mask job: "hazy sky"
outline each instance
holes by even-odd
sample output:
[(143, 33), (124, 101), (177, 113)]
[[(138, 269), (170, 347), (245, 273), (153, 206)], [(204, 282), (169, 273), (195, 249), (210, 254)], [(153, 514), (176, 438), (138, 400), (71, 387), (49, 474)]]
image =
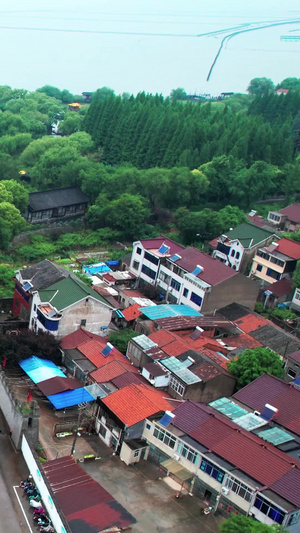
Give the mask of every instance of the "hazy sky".
[[(0, 83), (32, 90), (47, 83), (79, 93), (106, 85), (111, 87), (118, 93), (125, 91), (136, 93), (140, 90), (169, 94), (172, 88), (182, 86), (189, 92), (209, 92), (213, 94), (226, 90), (245, 91), (249, 82), (253, 77), (266, 76), (277, 82), (288, 76), (300, 77), (300, 42), (287, 42), (279, 40), (281, 35), (300, 35), (300, 0), (254, 0), (247, 2), (240, 0), (211, 0), (205, 3), (201, 0), (108, 0), (26, 0), (10, 0), (6, 9), (0, 10), (1, 79)], [(242, 34), (230, 40), (224, 48), (214, 69), (210, 82), (206, 82), (207, 75), (223, 36), (197, 37), (202, 33), (233, 28), (243, 23), (280, 20), (299, 20), (299, 24), (289, 25)]]

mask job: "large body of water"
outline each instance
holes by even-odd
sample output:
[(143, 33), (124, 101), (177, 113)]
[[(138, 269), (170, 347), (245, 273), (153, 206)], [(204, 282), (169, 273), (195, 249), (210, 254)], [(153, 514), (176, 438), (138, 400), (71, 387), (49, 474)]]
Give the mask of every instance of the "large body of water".
[[(280, 39), (281, 35), (300, 36), (300, 9), (299, 0), (229, 0), (225, 2), (218, 0), (93, 0), (10, 0), (3, 0), (0, 10), (1, 85), (5, 85), (33, 90), (46, 84), (68, 89), (72, 92), (92, 91), (103, 86), (109, 86), (119, 93), (125, 92), (136, 93), (141, 90), (169, 94), (172, 88), (183, 87), (189, 92), (218, 94), (223, 91), (245, 92), (251, 78), (264, 76), (269, 77), (276, 83), (289, 76), (300, 77), (300, 42), (285, 42)], [(233, 38), (224, 46), (209, 82), (205, 80), (223, 36), (198, 37), (199, 34), (230, 28), (251, 22), (284, 20), (299, 20), (299, 24), (280, 26), (241, 34)]]

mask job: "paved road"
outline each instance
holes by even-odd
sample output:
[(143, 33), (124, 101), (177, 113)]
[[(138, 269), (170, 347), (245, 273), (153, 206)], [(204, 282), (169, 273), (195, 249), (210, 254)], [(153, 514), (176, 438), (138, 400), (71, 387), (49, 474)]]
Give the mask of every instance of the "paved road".
[[(27, 468), (23, 458), (21, 452), (15, 452), (9, 436), (4, 428), (3, 418), (0, 412), (0, 427), (2, 431), (0, 434), (0, 515), (1, 519), (0, 526), (0, 530), (6, 533), (29, 533), (29, 529), (23, 515), (13, 487), (19, 484), (20, 480), (28, 474)], [(28, 501), (21, 500), (25, 505), (26, 512), (28, 507)]]

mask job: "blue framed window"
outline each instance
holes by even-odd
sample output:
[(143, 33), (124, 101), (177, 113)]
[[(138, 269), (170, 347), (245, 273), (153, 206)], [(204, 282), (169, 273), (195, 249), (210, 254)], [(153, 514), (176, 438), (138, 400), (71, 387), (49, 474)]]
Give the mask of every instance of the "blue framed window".
[(267, 276), (272, 277), (272, 278), (277, 280), (279, 281), (281, 277), (281, 274), (277, 272), (270, 268), (268, 268), (267, 271)]
[(143, 250), (139, 247), (137, 247), (136, 252), (138, 255), (141, 255), (142, 251)]
[(175, 280), (173, 278), (171, 282), (171, 287), (175, 289), (175, 290), (179, 292), (181, 287), (181, 284)]
[(205, 459), (206, 460), (203, 459), (200, 466), (200, 469), (208, 475), (213, 478), (220, 483), (222, 483), (225, 475), (225, 472), (215, 465), (209, 461)]
[(263, 268), (262, 265), (257, 264), (256, 269), (256, 271), (261, 272)]
[(149, 277), (154, 280), (156, 279), (156, 272), (151, 269), (148, 267), (144, 265), (142, 265), (142, 272)]
[(200, 307), (201, 307), (202, 303), (202, 299), (203, 300), (200, 296), (193, 292), (192, 292), (190, 297), (190, 301), (191, 301)]
[(145, 252), (144, 256), (144, 260), (145, 259), (154, 264), (157, 265), (159, 264), (159, 259), (153, 255), (148, 252)]
[(258, 495), (257, 496), (254, 503), (254, 507), (255, 507), (261, 512), (270, 518), (270, 519), (279, 524), (282, 524), (285, 517), (285, 513), (280, 509), (273, 505), (268, 501), (263, 498), (262, 496)]
[(188, 297), (189, 293), (189, 291), (186, 287), (183, 292), (183, 296), (186, 297)]

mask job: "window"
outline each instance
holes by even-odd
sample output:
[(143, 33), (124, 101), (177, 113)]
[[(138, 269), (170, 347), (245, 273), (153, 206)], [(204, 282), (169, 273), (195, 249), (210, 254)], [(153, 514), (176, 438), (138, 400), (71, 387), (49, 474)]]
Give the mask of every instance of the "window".
[(135, 270), (139, 270), (140, 264), (138, 261), (133, 261), (133, 267)]
[(208, 475), (213, 478), (220, 483), (222, 483), (224, 478), (225, 472), (215, 465), (209, 461), (205, 459), (206, 460), (203, 459), (200, 466), (200, 469)]
[(159, 264), (159, 259), (148, 252), (145, 252), (144, 257), (145, 259), (154, 264), (157, 265)]
[(142, 249), (139, 247), (137, 247), (136, 252), (138, 255), (141, 255)]
[(183, 292), (183, 296), (187, 298), (189, 294), (189, 291), (186, 287)]
[(154, 280), (155, 280), (156, 276), (156, 272), (151, 269), (148, 267), (144, 265), (142, 267), (142, 272), (149, 277)]
[(255, 507), (261, 512), (270, 518), (270, 519), (279, 524), (282, 524), (283, 520), (284, 520), (285, 514), (282, 510), (274, 506), (269, 502), (259, 495), (257, 495), (257, 496), (254, 503), (254, 507)]
[(37, 307), (35, 303), (34, 306), (34, 312), (36, 312)]
[(236, 255), (236, 259), (239, 259), (240, 257), (240, 252), (237, 252)]
[(257, 253), (258, 256), (263, 258), (264, 259), (268, 260), (270, 259), (270, 255), (269, 254), (262, 251), (263, 250), (258, 250)]
[(284, 267), (285, 263), (285, 262), (278, 259), (272, 256), (271, 255), (270, 261), (273, 263), (282, 267)]
[(151, 428), (151, 425), (150, 424), (146, 424), (147, 431), (148, 430), (152, 429)]
[(232, 477), (228, 477), (226, 481), (226, 487), (236, 494), (240, 497), (244, 499), (248, 502), (250, 502), (252, 498), (253, 494), (253, 490), (249, 489), (247, 486), (236, 479)]
[(169, 284), (170, 280), (170, 276), (163, 272), (160, 272), (159, 275), (159, 279), (163, 282), (167, 284)]
[(256, 271), (261, 272), (263, 268), (262, 265), (257, 264), (256, 269)]
[(200, 307), (201, 307), (202, 303), (202, 299), (203, 300), (200, 296), (193, 292), (192, 292), (190, 297), (190, 301), (191, 301)]
[(279, 282), (281, 275), (281, 274), (277, 272), (270, 268), (268, 268), (267, 271), (267, 276), (272, 277), (272, 278), (278, 280)]
[(181, 443), (179, 443), (177, 451), (181, 454), (181, 456), (185, 458), (192, 463), (195, 464), (196, 462), (199, 458), (199, 454), (191, 448), (185, 444)]
[(294, 299), (299, 300), (300, 300), (300, 293), (299, 289), (297, 289), (294, 296)]
[(81, 326), (86, 326), (86, 319), (82, 319), (80, 323)]
[(139, 457), (140, 453), (140, 450), (135, 450), (134, 454), (134, 458), (135, 458)]
[(107, 431), (105, 426), (101, 424), (100, 425), (99, 430), (99, 434), (104, 438), (106, 438), (106, 433)]
[(280, 216), (278, 215), (273, 214), (275, 213), (269, 213), (269, 219), (278, 222), (280, 221)]
[(296, 378), (296, 371), (289, 367), (288, 370), (288, 371), (287, 375), (292, 378)]
[(177, 392), (180, 396), (183, 396), (185, 391), (185, 387), (176, 379), (172, 376), (171, 375), (169, 384), (171, 388)]
[(175, 289), (174, 290), (178, 291), (179, 293), (181, 286), (181, 284), (175, 280), (173, 278), (171, 281), (171, 287)]
[(155, 427), (153, 435), (156, 438), (162, 442), (169, 447), (173, 449), (175, 448), (176, 440), (176, 438), (170, 433), (157, 427)]
[(230, 256), (231, 255), (233, 257), (235, 257), (235, 250), (233, 249), (232, 248)]

